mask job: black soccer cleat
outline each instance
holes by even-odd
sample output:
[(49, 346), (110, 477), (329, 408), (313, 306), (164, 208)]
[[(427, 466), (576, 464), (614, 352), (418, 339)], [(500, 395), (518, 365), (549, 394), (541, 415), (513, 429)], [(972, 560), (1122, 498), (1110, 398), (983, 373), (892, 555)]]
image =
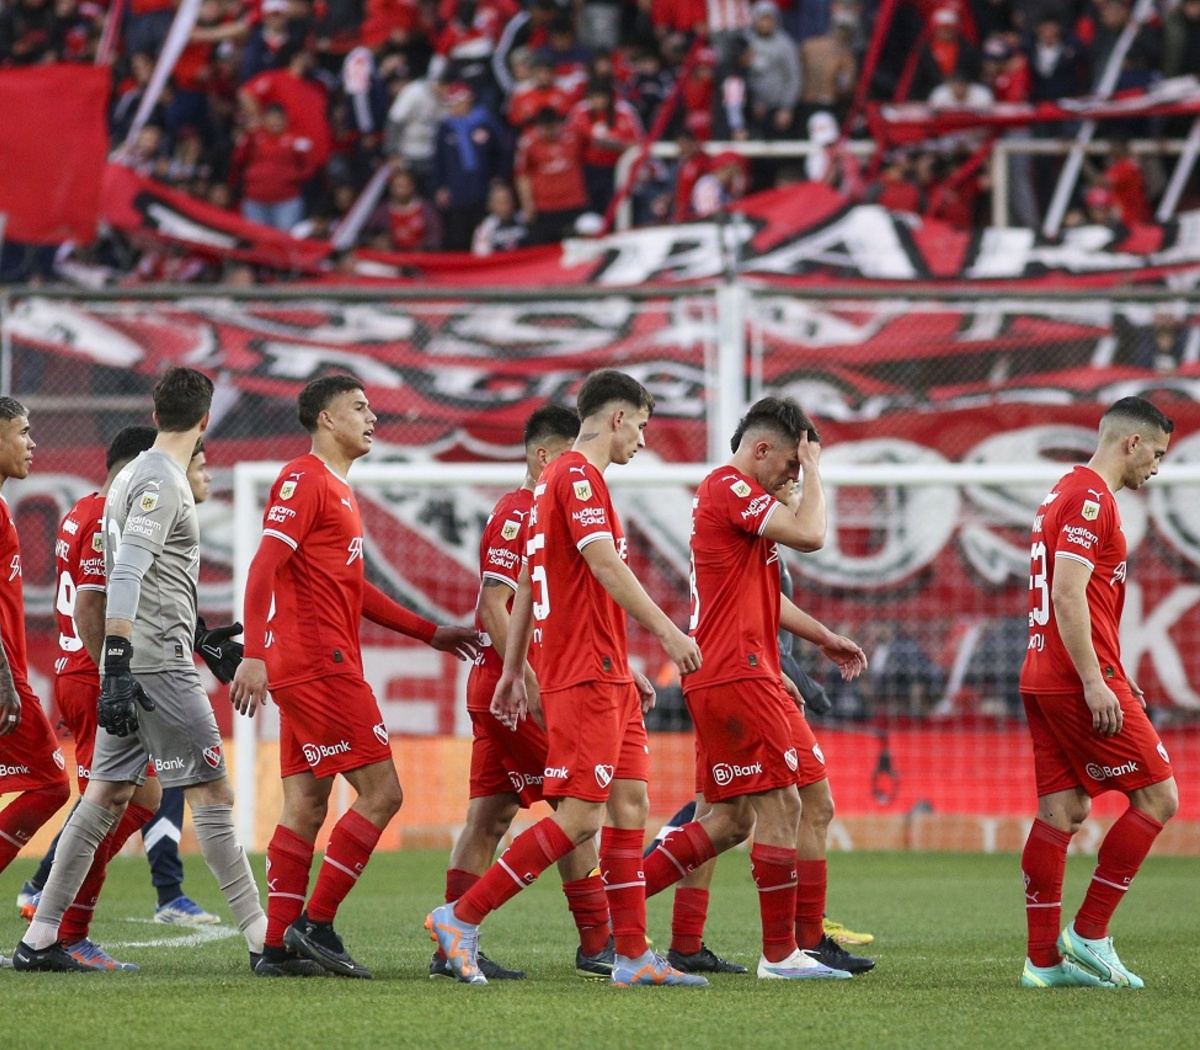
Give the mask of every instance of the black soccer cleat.
[[(524, 971), (507, 968), (486, 956), (483, 952), (479, 951), (477, 955), (478, 970), (490, 981), (523, 980), (527, 977)], [(439, 951), (434, 950), (428, 970), (430, 979), (440, 978), (457, 979), (448, 961)]]
[(98, 971), (81, 963), (72, 957), (61, 943), (56, 942), (44, 949), (34, 949), (22, 941), (17, 946), (12, 959), (12, 965), (15, 970), (27, 972), (72, 972), (93, 973)]
[(284, 948), (265, 947), (261, 954), (251, 952), (251, 967), (255, 975), (261, 977), (329, 977), (330, 971), (312, 959), (301, 956)]
[(742, 974), (748, 973), (747, 967), (723, 959), (702, 943), (701, 948), (693, 954), (684, 955), (672, 949), (667, 952), (667, 959), (671, 966), (685, 973), (719, 973)]
[(345, 950), (341, 939), (333, 929), (332, 923), (320, 923), (312, 921), (305, 912), (285, 930), (283, 939), (285, 947), (295, 953), (317, 963), (329, 972), (346, 977), (369, 979), (371, 975), (369, 970), (355, 961)]
[(810, 955), (829, 968), (847, 971), (852, 974), (860, 974), (868, 972), (876, 966), (874, 960), (852, 954), (827, 935), (825, 935), (816, 947), (807, 951)]
[(594, 955), (584, 955), (581, 947), (577, 947), (575, 963), (577, 975), (586, 979), (595, 980), (611, 980), (615, 959), (614, 939), (610, 936), (608, 943), (602, 951)]

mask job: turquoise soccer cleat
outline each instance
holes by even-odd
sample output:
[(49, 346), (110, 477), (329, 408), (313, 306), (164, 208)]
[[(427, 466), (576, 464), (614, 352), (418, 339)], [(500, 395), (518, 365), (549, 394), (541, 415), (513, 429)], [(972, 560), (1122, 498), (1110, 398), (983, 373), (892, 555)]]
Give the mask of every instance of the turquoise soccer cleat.
[(1064, 929), (1057, 942), (1058, 951), (1081, 967), (1116, 986), (1137, 989), (1144, 988), (1144, 980), (1126, 968), (1115, 951), (1111, 937), (1091, 939), (1081, 937), (1076, 931), (1073, 922)]
[(1036, 966), (1026, 959), (1020, 982), (1020, 987), (1039, 988), (1086, 987), (1116, 987), (1110, 982), (1100, 978), (1079, 966), (1069, 959), (1064, 958), (1059, 964), (1049, 967)]

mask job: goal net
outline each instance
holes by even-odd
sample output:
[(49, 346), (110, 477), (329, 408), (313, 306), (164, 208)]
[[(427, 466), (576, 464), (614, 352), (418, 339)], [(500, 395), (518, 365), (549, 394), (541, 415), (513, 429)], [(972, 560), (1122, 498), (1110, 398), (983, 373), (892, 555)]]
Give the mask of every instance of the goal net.
[[(1018, 849), (1035, 804), (1032, 764), (1017, 683), (1028, 637), (1029, 530), (1037, 505), (1067, 466), (1036, 457), (951, 463), (918, 446), (895, 440), (831, 446), (821, 461), (830, 504), (826, 547), (813, 554), (784, 553), (795, 582), (797, 604), (865, 648), (871, 669), (848, 684), (816, 650), (798, 642), (800, 663), (825, 690), (831, 709), (810, 716), (828, 764), (838, 812), (832, 833), (832, 848)], [(1200, 781), (1200, 589), (1194, 582), (1200, 560), (1200, 463), (1185, 440), (1146, 491), (1118, 495), (1131, 556), (1122, 648), (1128, 669), (1141, 685), (1181, 783)], [(478, 546), (481, 529), (498, 497), (521, 482), (521, 465), (362, 462), (350, 474), (363, 512), (367, 571), (372, 581), (403, 604), (438, 622), (470, 623), (478, 590)], [(363, 622), (364, 665), (389, 729), (407, 800), (385, 836), (384, 847), (449, 846), (464, 816), (468, 794), (470, 728), (465, 709), (467, 664)], [(709, 467), (660, 463), (644, 452), (635, 463), (606, 473), (629, 538), (629, 563), (654, 600), (681, 626), (688, 611), (688, 549), (692, 492)], [(652, 636), (630, 623), (631, 660), (658, 685), (658, 704), (646, 720), (651, 733), (651, 822), (656, 828), (692, 796), (693, 740), (677, 677)], [(234, 719), (234, 766), (241, 832), (261, 850), (279, 814), (277, 709), (270, 705), (253, 720)], [(264, 502), (280, 463), (241, 463), (234, 469), (234, 595), (240, 595), (261, 530)], [(1166, 851), (1200, 852), (1200, 803), (1185, 789), (1180, 813), (1162, 840)], [(1112, 794), (1096, 801), (1094, 829), (1076, 847), (1088, 851), (1124, 803)], [(1089, 429), (1055, 439), (1083, 455), (1095, 433)]]

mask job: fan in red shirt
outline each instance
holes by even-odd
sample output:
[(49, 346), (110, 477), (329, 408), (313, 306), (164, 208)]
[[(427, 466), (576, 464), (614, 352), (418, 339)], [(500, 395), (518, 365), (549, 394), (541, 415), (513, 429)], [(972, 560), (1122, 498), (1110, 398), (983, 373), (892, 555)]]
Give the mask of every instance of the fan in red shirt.
[(683, 678), (684, 695), (698, 735), (697, 783), (709, 812), (669, 834), (645, 862), (647, 896), (655, 894), (754, 833), (751, 863), (760, 897), (762, 952), (756, 974), (765, 979), (843, 978), (873, 968), (873, 961), (852, 956), (826, 936), (822, 923), (826, 894), (825, 838), (834, 809), (822, 752), (799, 707), (799, 690), (782, 674), (778, 641), (779, 627), (814, 642), (852, 678), (866, 667), (865, 656), (855, 643), (834, 634), (782, 596), (778, 545), (805, 552), (823, 545), (826, 525), (825, 500), (819, 469), (820, 440), (809, 419), (791, 398), (767, 397), (752, 406), (732, 437), (733, 458), (728, 466), (717, 468), (701, 483), (694, 498), (691, 544), (692, 634), (705, 654), (704, 667)]
[[(25, 619), (20, 544), (8, 502), (0, 495), (0, 644), (0, 795), (17, 794), (0, 812), (0, 872), (5, 869), (31, 837), (68, 800), (70, 792), (66, 764), (50, 724), (27, 679)], [(0, 487), (10, 478), (25, 479), (31, 469), (34, 447), (26, 409), (15, 398), (0, 396)]]
[(304, 184), (318, 168), (311, 141), (289, 131), (287, 116), (282, 106), (273, 105), (268, 108), (260, 126), (249, 131), (236, 148), (231, 162), (231, 178), (240, 179), (242, 190), (241, 212), (245, 218), (287, 232), (303, 218), (304, 210), (302, 192)]
[(614, 193), (614, 174), (617, 161), (626, 149), (639, 143), (644, 134), (640, 119), (631, 105), (617, 98), (614, 87), (608, 81), (594, 81), (588, 85), (586, 97), (573, 107), (567, 122), (582, 138), (584, 143), (583, 162), (590, 211), (604, 214)]
[[(501, 722), (489, 710), (503, 667), (513, 598), (517, 590), (533, 500), (533, 487), (547, 465), (570, 448), (579, 431), (579, 419), (572, 410), (549, 404), (533, 412), (524, 429), (527, 472), (524, 485), (502, 497), (485, 526), (480, 544), (481, 585), (475, 623), (482, 636), (481, 650), (468, 680), (467, 707), (473, 726), (470, 797), (465, 824), (451, 852), (446, 879), (445, 901), (455, 902), (483, 876), (518, 810), (541, 799), (548, 743), (544, 729), (528, 718), (511, 723)], [(593, 977), (611, 977), (612, 962), (607, 901), (603, 882), (596, 870), (598, 859), (593, 841), (587, 841), (558, 861), (564, 891), (581, 937), (575, 963), (578, 974)], [(507, 970), (481, 954), (478, 965), (489, 980), (519, 978), (522, 972)], [(430, 969), (431, 976), (455, 976), (443, 954), (436, 950)]]
[[(1097, 449), (1086, 466), (1076, 467), (1059, 481), (1039, 507), (1033, 524), (1030, 560), (1029, 643), (1020, 683), (1034, 754), (1038, 809), (1021, 858), (1026, 898), (1028, 949), (1021, 984), (1026, 987), (1105, 985), (1143, 988), (1143, 981), (1120, 962), (1109, 935), (1109, 921), (1163, 827), (1178, 808), (1178, 790), (1166, 751), (1145, 712), (1145, 697), (1121, 663), (1119, 633), (1127, 578), (1126, 541), (1115, 496), (1122, 488), (1138, 489), (1156, 474), (1175, 425), (1153, 405), (1140, 397), (1126, 397), (1113, 404), (1101, 419)], [(1068, 846), (1090, 811), (1090, 799), (1106, 791), (1122, 791), (1130, 804), (1101, 841), (1095, 872), (1080, 910), (1060, 935), (1062, 888)]]
[(1105, 181), (1110, 189), (1122, 222), (1129, 227), (1150, 221), (1151, 212), (1145, 188), (1145, 181), (1141, 167), (1131, 154), (1127, 141), (1115, 139), (1110, 144), (1111, 161), (1104, 174)]
[(673, 216), (676, 221), (691, 221), (695, 216), (692, 207), (693, 191), (697, 181), (711, 170), (712, 160), (700, 147), (695, 134), (687, 129), (675, 137), (679, 152), (675, 167), (675, 188), (673, 206)]
[(587, 206), (587, 194), (582, 173), (583, 140), (571, 126), (564, 126), (556, 110), (545, 106), (537, 115), (534, 126), (527, 130), (519, 140), (514, 166), (515, 185), (522, 210), (530, 226), (530, 243), (535, 245), (557, 242), (570, 235), (576, 221)]
[(376, 246), (382, 250), (408, 252), (440, 250), (442, 241), (441, 219), (431, 202), (419, 195), (415, 175), (406, 169), (401, 168), (394, 171), (389, 180), (387, 200), (378, 207), (368, 223), (368, 232), (375, 234)]
[(548, 107), (558, 113), (560, 117), (565, 117), (571, 106), (571, 98), (556, 83), (554, 65), (549, 59), (539, 56), (531, 64), (532, 77), (529, 83), (515, 87), (508, 104), (507, 118), (510, 125), (518, 132), (532, 124), (543, 108)]
[[(311, 974), (313, 963), (346, 977), (370, 977), (370, 973), (347, 953), (333, 927), (334, 915), (367, 863), (383, 829), (400, 808), (401, 792), (385, 725), (372, 690), (363, 677), (359, 630), (362, 617), (465, 659), (476, 656), (474, 629), (436, 625), (401, 607), (364, 579), (362, 522), (356, 499), (346, 479), (351, 464), (370, 450), (376, 420), (359, 379), (336, 374), (310, 382), (299, 396), (299, 419), (312, 436), (312, 451), (286, 465), (273, 485), (264, 518), (263, 538), (250, 568), (245, 599), (245, 658), (234, 679), (230, 697), (238, 710), (249, 715), (264, 701), (268, 687), (281, 712), (280, 755), (284, 805), (281, 818), (267, 851), (270, 876), (266, 948), (255, 973), (266, 977)], [(335, 824), (312, 895), (305, 906), (314, 842), (325, 818), (334, 776), (340, 772), (356, 791), (358, 799)]]
[(700, 668), (700, 650), (655, 605), (624, 561), (626, 540), (602, 474), (610, 463), (627, 463), (645, 443), (643, 433), (653, 407), (653, 398), (635, 379), (613, 370), (600, 370), (587, 377), (576, 399), (582, 428), (574, 449), (549, 464), (536, 486), (527, 548), (528, 566), (515, 599), (506, 643), (505, 664), (491, 710), (509, 721), (539, 710), (539, 699), (525, 689), (525, 656), (530, 639), (549, 744), (543, 783), (544, 795), (559, 800), (555, 812), (522, 834), (481, 879), (456, 902), (436, 908), (425, 922), (461, 982), (486, 983), (477, 961), (479, 923), (575, 847), (594, 838), (608, 809), (608, 821), (601, 832), (600, 855), (610, 907), (615, 953), (611, 982), (615, 985), (707, 984), (704, 979), (678, 972), (648, 948), (645, 937), (645, 891), (641, 870), (649, 750), (642, 713), (653, 704), (653, 686), (629, 667), (625, 633), (626, 612), (654, 634), (683, 673)]

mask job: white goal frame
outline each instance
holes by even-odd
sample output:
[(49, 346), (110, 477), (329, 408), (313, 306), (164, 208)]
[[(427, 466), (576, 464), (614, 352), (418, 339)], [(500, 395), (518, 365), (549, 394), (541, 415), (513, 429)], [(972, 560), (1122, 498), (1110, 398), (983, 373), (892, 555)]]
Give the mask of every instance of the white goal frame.
[[(1050, 488), (1070, 468), (1068, 463), (934, 463), (829, 464), (821, 469), (825, 488), (854, 487), (1009, 486)], [(520, 483), (523, 473), (522, 463), (363, 463), (355, 464), (350, 479), (354, 486), (401, 483), (423, 488), (488, 487), (507, 490)], [(237, 463), (233, 471), (233, 620), (240, 620), (249, 567), (261, 537), (263, 505), (256, 493), (274, 482), (284, 462), (257, 461)], [(236, 825), (242, 842), (256, 842), (257, 781), (256, 776), (258, 732), (254, 720), (234, 714)], [(714, 468), (714, 464), (648, 462), (644, 460), (610, 470), (605, 478), (614, 488), (639, 487), (695, 487)], [(1200, 463), (1166, 463), (1154, 485), (1200, 484)]]

